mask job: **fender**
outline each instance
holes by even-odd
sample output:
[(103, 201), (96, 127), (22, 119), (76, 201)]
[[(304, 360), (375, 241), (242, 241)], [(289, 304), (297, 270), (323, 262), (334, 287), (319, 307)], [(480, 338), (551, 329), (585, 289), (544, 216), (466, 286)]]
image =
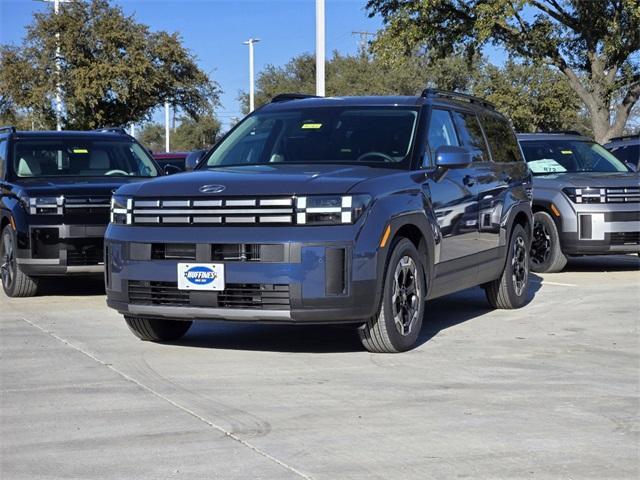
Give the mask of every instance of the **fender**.
[(526, 215), (528, 226), (528, 233), (531, 239), (533, 232), (533, 215), (531, 205), (528, 201), (521, 201), (511, 205), (507, 211), (503, 216), (503, 219), (501, 223), (500, 238), (500, 245), (508, 245), (510, 235), (516, 218), (519, 213), (523, 213)]

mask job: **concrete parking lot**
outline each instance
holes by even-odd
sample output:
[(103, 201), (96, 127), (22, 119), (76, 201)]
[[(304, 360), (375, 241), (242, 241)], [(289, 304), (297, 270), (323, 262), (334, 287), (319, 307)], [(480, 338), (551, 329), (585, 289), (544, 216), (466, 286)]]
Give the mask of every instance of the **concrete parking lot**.
[(640, 475), (640, 259), (631, 256), (583, 258), (572, 261), (565, 273), (533, 276), (532, 302), (521, 311), (490, 311), (479, 288), (429, 302), (419, 346), (408, 354), (377, 355), (364, 352), (352, 330), (342, 327), (276, 327), (215, 323), (196, 325), (179, 345), (157, 345), (136, 340), (117, 313), (107, 309), (100, 281), (49, 281), (37, 299), (9, 299), (0, 293), (1, 350), (0, 355), (0, 476), (3, 480), (52, 478), (105, 479), (269, 479), (434, 478), (637, 479)]

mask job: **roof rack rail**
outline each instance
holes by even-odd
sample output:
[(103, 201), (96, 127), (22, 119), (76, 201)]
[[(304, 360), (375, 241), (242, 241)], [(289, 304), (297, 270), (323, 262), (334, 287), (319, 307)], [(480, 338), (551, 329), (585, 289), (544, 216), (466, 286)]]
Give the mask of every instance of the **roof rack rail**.
[(127, 131), (122, 127), (106, 127), (102, 128), (94, 129), (93, 131), (97, 132), (110, 133), (117, 133), (121, 134), (128, 135)]
[(321, 98), (315, 95), (296, 93), (283, 93), (277, 95), (271, 99), (271, 103), (275, 103), (293, 100), (312, 98)]
[(609, 140), (609, 142), (618, 141), (627, 139), (632, 138), (640, 138), (640, 133), (635, 133), (637, 134), (630, 134), (613, 137)]
[(467, 102), (480, 105), (484, 107), (489, 108), (495, 110), (495, 105), (490, 102), (479, 97), (474, 96), (467, 94), (439, 89), (433, 88), (427, 88), (423, 90), (421, 96), (425, 98), (435, 97), (466, 101)]
[(16, 127), (14, 126), (0, 126), (0, 133), (2, 133), (6, 131), (13, 133), (17, 132), (16, 131)]

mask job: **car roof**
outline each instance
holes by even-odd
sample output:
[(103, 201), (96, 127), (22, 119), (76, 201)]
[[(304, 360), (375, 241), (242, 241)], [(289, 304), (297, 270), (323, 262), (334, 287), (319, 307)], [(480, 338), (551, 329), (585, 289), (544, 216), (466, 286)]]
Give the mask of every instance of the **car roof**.
[(439, 97), (409, 96), (342, 96), (340, 97), (320, 97), (294, 98), (289, 100), (275, 101), (267, 104), (260, 108), (261, 111), (272, 111), (289, 110), (301, 108), (342, 107), (361, 107), (370, 106), (374, 107), (378, 106), (419, 107), (425, 105), (455, 106), (469, 110), (490, 112), (500, 115), (499, 113), (480, 104), (472, 102), (458, 100), (454, 98)]
[(110, 131), (83, 131), (65, 130), (61, 131), (50, 130), (46, 131), (17, 131), (13, 133), (14, 138), (30, 138), (34, 139), (45, 138), (81, 138), (104, 139), (131, 139), (132, 137), (122, 133)]
[(541, 133), (518, 133), (516, 138), (520, 141), (547, 140), (573, 140), (586, 141), (593, 142), (593, 139), (578, 133), (548, 132), (543, 132)]
[(611, 139), (606, 145), (609, 146), (621, 146), (636, 145), (640, 144), (640, 135), (627, 135), (629, 136), (616, 137)]

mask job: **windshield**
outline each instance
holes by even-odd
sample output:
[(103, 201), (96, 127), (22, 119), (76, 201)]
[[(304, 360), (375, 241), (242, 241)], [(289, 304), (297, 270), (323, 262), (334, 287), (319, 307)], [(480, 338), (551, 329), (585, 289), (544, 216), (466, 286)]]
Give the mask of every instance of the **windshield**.
[(37, 140), (21, 140), (16, 143), (14, 154), (14, 170), (17, 176), (22, 178), (45, 177), (97, 177), (108, 176), (153, 177), (158, 176), (158, 172), (148, 153), (140, 145), (132, 141), (77, 139), (39, 139)]
[(273, 112), (258, 112), (248, 117), (220, 143), (205, 162), (206, 168), (236, 165), (251, 165), (275, 163), (301, 163), (305, 164), (332, 163), (362, 164), (405, 169), (409, 163), (409, 157), (419, 112), (415, 109), (392, 107), (325, 107)]
[(529, 167), (533, 174), (539, 174), (587, 172), (629, 172), (628, 168), (614, 156), (597, 143), (581, 140), (558, 140), (521, 141), (522, 150)]

